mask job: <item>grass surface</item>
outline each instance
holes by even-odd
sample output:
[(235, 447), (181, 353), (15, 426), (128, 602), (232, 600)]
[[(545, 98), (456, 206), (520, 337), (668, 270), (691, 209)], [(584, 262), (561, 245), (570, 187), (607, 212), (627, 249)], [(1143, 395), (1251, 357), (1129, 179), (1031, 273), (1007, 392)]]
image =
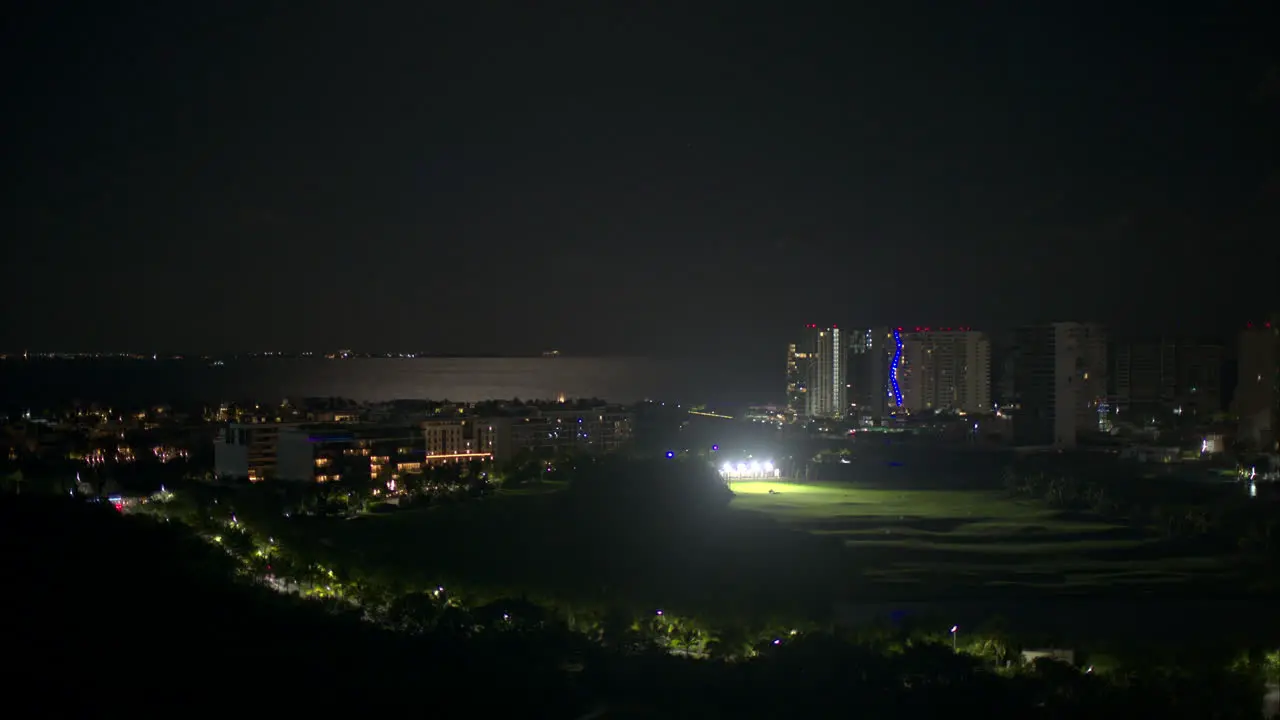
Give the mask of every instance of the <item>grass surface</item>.
[[(744, 482), (732, 484), (734, 509), (775, 519), (785, 526), (841, 540), (856, 569), (861, 587), (877, 586), (928, 591), (993, 590), (997, 588), (1084, 591), (1152, 586), (1214, 580), (1231, 571), (1231, 564), (1217, 557), (1190, 555), (1172, 549), (1150, 532), (1077, 513), (1056, 511), (1039, 502), (1012, 500), (1002, 492), (971, 490), (908, 490), (862, 489), (852, 485), (823, 483)], [(856, 585), (849, 594), (857, 597)]]
[(1228, 559), (1182, 554), (1148, 532), (1082, 515), (1054, 511), (1037, 502), (1013, 500), (995, 491), (868, 489), (829, 483), (744, 482), (731, 485), (736, 495), (728, 511), (636, 513), (632, 508), (612, 508), (607, 516), (583, 512), (553, 485), (503, 492), (492, 498), (354, 519), (295, 518), (273, 532), (318, 552), (325, 561), (369, 577), (423, 587), (452, 583), (482, 597), (526, 594), (530, 599), (599, 607), (660, 608), (721, 618), (819, 617), (837, 602), (938, 601), (957, 599), (1022, 602), (1027, 598), (1072, 593), (1097, 594), (1198, 587), (1224, 580), (1233, 570)]
[(840, 551), (837, 542), (781, 527), (776, 523), (744, 513), (634, 512), (632, 508), (614, 508), (609, 515), (585, 512), (552, 486), (505, 491), (486, 499), (345, 520), (317, 517), (276, 520), (272, 533), (306, 555), (351, 572), (354, 577), (432, 589), (437, 583), (460, 589), (477, 600), (524, 595), (532, 600), (586, 607), (666, 608), (672, 612), (736, 618), (804, 617), (827, 611), (838, 592)]

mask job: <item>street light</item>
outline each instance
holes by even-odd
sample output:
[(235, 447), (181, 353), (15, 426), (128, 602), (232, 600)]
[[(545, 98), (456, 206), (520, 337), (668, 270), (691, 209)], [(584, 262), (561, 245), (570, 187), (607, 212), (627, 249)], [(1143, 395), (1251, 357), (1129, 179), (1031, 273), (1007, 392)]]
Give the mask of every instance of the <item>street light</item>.
[(958, 625), (954, 625), (950, 630), (953, 642), (953, 651), (954, 653), (957, 649)]

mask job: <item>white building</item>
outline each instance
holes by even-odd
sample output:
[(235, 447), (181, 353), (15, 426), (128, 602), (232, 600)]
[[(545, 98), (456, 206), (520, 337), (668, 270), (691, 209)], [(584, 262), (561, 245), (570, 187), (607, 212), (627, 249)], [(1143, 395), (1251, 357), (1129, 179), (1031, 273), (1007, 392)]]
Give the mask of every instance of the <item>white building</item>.
[(230, 423), (219, 431), (214, 447), (215, 472), (218, 477), (233, 479), (244, 479), (255, 482), (276, 476), (280, 432), (284, 428), (293, 427), (293, 424), (267, 423)]
[(796, 349), (796, 355), (803, 354), (807, 361), (805, 369), (804, 415), (811, 418), (841, 418), (848, 408), (847, 395), (847, 373), (846, 362), (847, 342), (837, 327), (820, 328), (814, 324), (805, 327), (804, 338)]
[(353, 476), (376, 478), (385, 470), (396, 472), (420, 472), (424, 461), (420, 438), (413, 428), (367, 424), (331, 423), (233, 423), (221, 430), (215, 443), (215, 471), (220, 478), (232, 480), (334, 482)]
[(992, 413), (991, 392), (990, 342), (984, 333), (963, 329), (934, 330), (918, 328), (916, 332), (904, 333), (901, 365), (898, 371), (898, 383), (902, 393), (904, 408), (913, 413), (950, 410), (971, 413)]
[(626, 409), (613, 406), (580, 408), (536, 408), (523, 415), (473, 418), (469, 420), (474, 427), (475, 451), (492, 455), (497, 462), (504, 462), (523, 452), (546, 457), (562, 452), (606, 453), (620, 449), (630, 441), (632, 436), (632, 415)]
[(425, 440), (425, 450), (424, 461), (429, 464), (492, 458), (492, 451), (478, 451), (476, 420), (469, 417), (456, 418), (435, 418), (426, 420), (422, 424)]

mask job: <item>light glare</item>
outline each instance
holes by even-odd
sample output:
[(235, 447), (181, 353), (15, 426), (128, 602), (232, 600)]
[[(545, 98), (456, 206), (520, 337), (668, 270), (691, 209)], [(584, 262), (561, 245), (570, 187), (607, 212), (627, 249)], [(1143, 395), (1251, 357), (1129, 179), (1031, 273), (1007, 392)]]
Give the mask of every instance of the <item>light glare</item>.
[(781, 478), (781, 471), (774, 466), (772, 462), (752, 460), (750, 463), (744, 462), (733, 463), (727, 462), (722, 465), (720, 471), (723, 478), (736, 480), (743, 479), (758, 479)]

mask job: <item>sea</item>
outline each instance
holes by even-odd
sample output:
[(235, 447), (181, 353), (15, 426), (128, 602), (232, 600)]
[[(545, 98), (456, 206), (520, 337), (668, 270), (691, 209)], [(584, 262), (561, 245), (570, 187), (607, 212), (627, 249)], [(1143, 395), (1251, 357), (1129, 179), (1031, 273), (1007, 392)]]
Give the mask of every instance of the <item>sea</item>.
[(206, 359), (0, 359), (0, 407), (37, 409), (75, 403), (143, 404), (254, 401), (312, 397), (340, 397), (368, 403), (409, 398), (469, 402), (491, 399), (542, 399), (594, 397), (624, 403), (648, 400), (731, 408), (782, 401), (782, 369), (711, 358), (532, 357), (518, 358), (357, 358), (346, 359), (266, 358), (225, 359), (219, 364)]

